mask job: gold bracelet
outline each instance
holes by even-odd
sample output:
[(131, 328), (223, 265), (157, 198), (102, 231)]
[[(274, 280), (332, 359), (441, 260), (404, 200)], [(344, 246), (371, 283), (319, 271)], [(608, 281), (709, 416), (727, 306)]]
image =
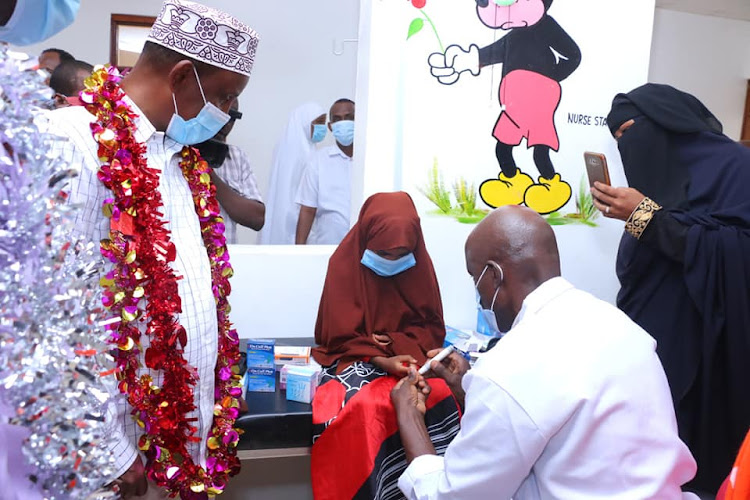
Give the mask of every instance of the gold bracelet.
[(626, 222), (625, 229), (627, 232), (637, 239), (639, 239), (656, 212), (662, 209), (662, 207), (646, 196), (633, 211)]

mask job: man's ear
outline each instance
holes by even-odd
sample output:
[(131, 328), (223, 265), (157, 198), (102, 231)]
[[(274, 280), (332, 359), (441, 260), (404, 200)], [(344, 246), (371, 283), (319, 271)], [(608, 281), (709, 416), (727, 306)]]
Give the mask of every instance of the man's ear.
[(55, 103), (55, 107), (58, 108), (70, 106), (70, 104), (67, 99), (66, 96), (60, 93), (56, 93), (53, 98)]
[(496, 262), (492, 260), (488, 260), (486, 264), (492, 272), (493, 280), (493, 284), (496, 289), (503, 283), (504, 279), (504, 273), (501, 266)]
[(331, 122), (328, 122), (327, 126), (328, 126), (329, 131), (333, 132), (332, 131), (332, 129)]
[(170, 71), (168, 76), (168, 80), (170, 87), (170, 93), (176, 93), (176, 89), (185, 88), (185, 86), (189, 84), (189, 79), (195, 79), (194, 71), (192, 62), (186, 60), (182, 60), (174, 65)]

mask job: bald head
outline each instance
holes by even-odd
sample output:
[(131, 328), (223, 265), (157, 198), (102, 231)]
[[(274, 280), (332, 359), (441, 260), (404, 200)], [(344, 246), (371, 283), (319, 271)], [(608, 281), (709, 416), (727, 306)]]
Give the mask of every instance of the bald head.
[(524, 273), (534, 276), (543, 281), (560, 274), (559, 257), (555, 235), (549, 224), (533, 210), (518, 206), (504, 206), (493, 211), (473, 230), (466, 243), (467, 262), (471, 256), (481, 262), (491, 260), (511, 266), (521, 266)]
[(552, 228), (539, 214), (528, 208), (517, 206), (504, 206), (493, 211), (474, 229), (468, 238), (465, 247), (467, 269), (477, 283), (486, 267), (485, 276), (477, 285), (485, 307), (490, 308), (494, 297), (496, 305), (494, 309), (501, 329), (507, 330), (518, 312), (525, 297), (545, 281), (560, 275), (560, 262), (556, 239)]

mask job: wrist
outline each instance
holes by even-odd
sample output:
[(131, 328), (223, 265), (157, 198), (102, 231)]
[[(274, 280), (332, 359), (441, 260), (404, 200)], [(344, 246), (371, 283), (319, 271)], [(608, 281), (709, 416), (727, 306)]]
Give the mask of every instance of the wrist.
[(625, 229), (627, 232), (637, 239), (639, 239), (652, 219), (655, 213), (663, 208), (648, 197), (644, 197), (642, 201), (637, 205), (629, 217), (626, 222)]
[(410, 463), (416, 458), (423, 455), (435, 455), (436, 451), (430, 437), (424, 420), (424, 416), (413, 407), (404, 411), (397, 410), (397, 418), (400, 435), (408, 463)]
[(480, 71), (479, 48), (476, 44), (472, 44), (469, 48), (468, 54), (469, 66), (467, 69), (470, 71), (473, 76), (478, 76)]
[(394, 407), (396, 411), (399, 428), (418, 428), (424, 426), (424, 415), (412, 404), (400, 404)]

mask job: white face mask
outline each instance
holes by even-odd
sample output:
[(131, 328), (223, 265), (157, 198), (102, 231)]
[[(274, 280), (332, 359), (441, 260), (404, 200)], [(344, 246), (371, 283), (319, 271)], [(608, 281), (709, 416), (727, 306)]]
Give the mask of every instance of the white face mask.
[(230, 115), (224, 112), (211, 103), (207, 102), (195, 66), (193, 68), (203, 100), (204, 106), (196, 117), (188, 120), (183, 119), (178, 113), (176, 101), (174, 94), (172, 94), (175, 110), (166, 130), (166, 135), (178, 143), (185, 145), (192, 145), (202, 143), (214, 137), (231, 119)]
[(335, 122), (331, 124), (332, 132), (337, 142), (346, 147), (352, 145), (354, 140), (354, 120), (340, 120), (342, 121)]
[(0, 28), (0, 40), (16, 45), (28, 45), (43, 41), (59, 32), (73, 23), (80, 6), (80, 0), (18, 0), (16, 7), (7, 24)]
[[(504, 334), (499, 328), (494, 310), (494, 306), (499, 290), (499, 285), (496, 289), (489, 309), (484, 309), (481, 304), (481, 297), (478, 288), (480, 282), (489, 267), (489, 263), (482, 271), (475, 287), (477, 298), (477, 307), (478, 311), (477, 322), (477, 331), (478, 333), (494, 337), (500, 337)], [(497, 266), (501, 275), (501, 282), (504, 278), (502, 269), (498, 264)]]
[(381, 277), (390, 277), (395, 276), (415, 266), (416, 262), (415, 256), (411, 252), (395, 260), (390, 260), (380, 256), (371, 250), (366, 249), (360, 262)]

